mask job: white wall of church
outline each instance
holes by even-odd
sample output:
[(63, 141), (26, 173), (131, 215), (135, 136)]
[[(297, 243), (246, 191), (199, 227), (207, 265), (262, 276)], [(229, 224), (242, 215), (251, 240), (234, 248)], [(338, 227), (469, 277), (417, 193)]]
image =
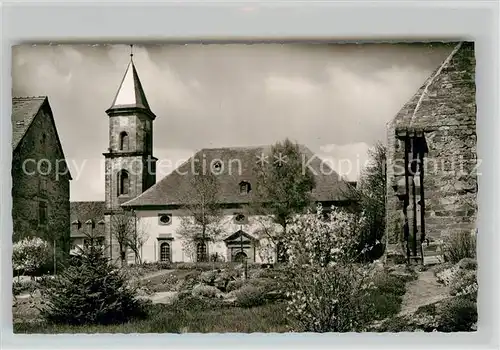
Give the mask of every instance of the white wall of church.
[[(142, 230), (147, 233), (147, 239), (142, 248), (142, 260), (145, 262), (155, 262), (160, 261), (160, 246), (164, 241), (170, 245), (170, 257), (172, 262), (191, 262), (195, 260), (195, 256), (192, 256), (183, 249), (183, 237), (178, 233), (181, 226), (182, 218), (190, 215), (184, 211), (176, 209), (176, 210), (136, 210), (138, 229)], [(231, 250), (234, 255), (242, 249), (228, 248), (223, 240), (239, 230), (241, 230), (257, 239), (255, 247), (251, 249), (244, 249), (249, 262), (255, 262), (259, 263), (268, 262), (273, 262), (275, 257), (273, 253), (274, 249), (269, 243), (262, 232), (264, 227), (271, 229), (279, 229), (276, 225), (271, 223), (268, 217), (256, 216), (248, 217), (244, 224), (237, 223), (234, 219), (235, 214), (242, 212), (234, 209), (226, 209), (223, 213), (221, 224), (223, 231), (220, 241), (208, 244), (208, 252), (209, 256), (215, 253), (223, 257), (224, 261), (232, 261)], [(160, 217), (165, 214), (171, 215), (171, 221), (167, 224), (161, 224)]]

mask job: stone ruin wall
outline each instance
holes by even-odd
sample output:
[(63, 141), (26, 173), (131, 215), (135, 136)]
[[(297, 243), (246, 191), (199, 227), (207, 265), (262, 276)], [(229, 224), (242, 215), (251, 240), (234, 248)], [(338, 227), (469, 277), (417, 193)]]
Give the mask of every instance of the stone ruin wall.
[[(475, 68), (474, 48), (472, 43), (464, 43), (429, 86), (410, 125), (406, 121), (413, 112), (418, 101), (410, 101), (388, 126), (388, 150), (387, 231), (388, 254), (403, 253), (402, 206), (401, 202), (395, 195), (394, 186), (402, 181), (404, 187), (404, 176), (394, 176), (395, 164), (404, 164), (404, 144), (396, 138), (396, 130), (410, 126), (412, 130), (423, 131), (428, 149), (424, 162), (425, 220), (426, 237), (432, 240), (446, 240), (451, 235), (462, 232), (475, 232), (475, 223), (477, 215), (477, 167), (478, 163), (476, 153), (476, 113), (474, 76)], [(422, 89), (416, 94), (421, 96)]]

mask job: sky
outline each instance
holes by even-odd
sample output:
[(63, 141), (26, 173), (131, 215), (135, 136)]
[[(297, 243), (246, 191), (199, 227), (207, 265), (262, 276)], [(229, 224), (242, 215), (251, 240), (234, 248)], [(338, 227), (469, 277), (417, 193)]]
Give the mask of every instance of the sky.
[[(378, 142), (386, 143), (386, 125), (397, 113), (452, 50), (451, 46), (415, 44), (206, 44), (133, 45), (134, 62), (150, 106), (157, 117), (154, 122), (153, 153), (159, 160), (167, 160), (174, 165), (186, 160), (198, 149), (214, 147), (255, 146), (275, 143), (287, 138), (307, 146), (348, 180), (356, 180), (368, 159), (367, 150)], [(71, 201), (104, 200), (104, 154), (109, 146), (108, 117), (105, 112), (111, 105), (130, 59), (130, 47), (126, 45), (23, 45), (14, 47), (12, 72), (13, 96), (48, 96), (64, 152), (73, 177), (70, 195)], [(174, 169), (164, 169), (156, 176), (158, 180)]]

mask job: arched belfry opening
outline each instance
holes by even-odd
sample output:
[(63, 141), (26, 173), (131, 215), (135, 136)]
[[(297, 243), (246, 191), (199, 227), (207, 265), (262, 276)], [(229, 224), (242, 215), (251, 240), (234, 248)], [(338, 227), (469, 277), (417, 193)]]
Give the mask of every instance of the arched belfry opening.
[(128, 151), (129, 149), (129, 136), (127, 132), (124, 131), (120, 133), (119, 142), (119, 150), (124, 151)]
[(129, 195), (130, 191), (130, 178), (129, 173), (125, 170), (121, 170), (118, 174), (118, 195)]

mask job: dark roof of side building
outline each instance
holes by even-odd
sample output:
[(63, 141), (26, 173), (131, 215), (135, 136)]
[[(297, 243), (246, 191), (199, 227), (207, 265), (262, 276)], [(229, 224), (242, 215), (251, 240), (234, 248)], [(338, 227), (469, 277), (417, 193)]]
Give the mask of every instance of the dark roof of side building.
[[(12, 112), (11, 116), (12, 126), (12, 143), (13, 151), (16, 151), (24, 137), (27, 133), (36, 118), (41, 115), (40, 111), (45, 108), (53, 125), (59, 149), (64, 159), (65, 158), (64, 153), (55, 122), (48, 98), (47, 96), (30, 96), (26, 97), (12, 97)], [(68, 168), (69, 180), (73, 179)]]
[(95, 225), (97, 226), (99, 222), (104, 220), (105, 205), (105, 201), (78, 201), (74, 202), (70, 202), (70, 212), (71, 234), (72, 237), (79, 236), (83, 236), (85, 235), (76, 231), (78, 230), (74, 230), (75, 224), (79, 224), (80, 227), (86, 227), (86, 222), (89, 220), (93, 220)]
[[(121, 205), (130, 208), (177, 205), (181, 206), (186, 204), (186, 199), (191, 190), (192, 178), (193, 178), (192, 165), (195, 159), (200, 164), (203, 160), (208, 165), (217, 160), (222, 161), (223, 171), (216, 176), (219, 186), (219, 196), (218, 201), (223, 204), (245, 204), (252, 201), (252, 191), (247, 194), (241, 194), (239, 184), (244, 181), (249, 182), (251, 186), (255, 186), (257, 175), (255, 171), (255, 165), (259, 157), (263, 154), (269, 155), (271, 151), (271, 146), (212, 148), (200, 150), (178, 168), (137, 197)], [(306, 147), (301, 144), (300, 151), (306, 161), (313, 160), (308, 163), (312, 169), (316, 184), (312, 194), (315, 200), (321, 202), (332, 202), (345, 200), (345, 191), (349, 185), (321, 159), (314, 154)]]
[(12, 144), (14, 150), (20, 143), (44, 103), (48, 98), (44, 96), (38, 96), (34, 97), (14, 97), (12, 100)]

